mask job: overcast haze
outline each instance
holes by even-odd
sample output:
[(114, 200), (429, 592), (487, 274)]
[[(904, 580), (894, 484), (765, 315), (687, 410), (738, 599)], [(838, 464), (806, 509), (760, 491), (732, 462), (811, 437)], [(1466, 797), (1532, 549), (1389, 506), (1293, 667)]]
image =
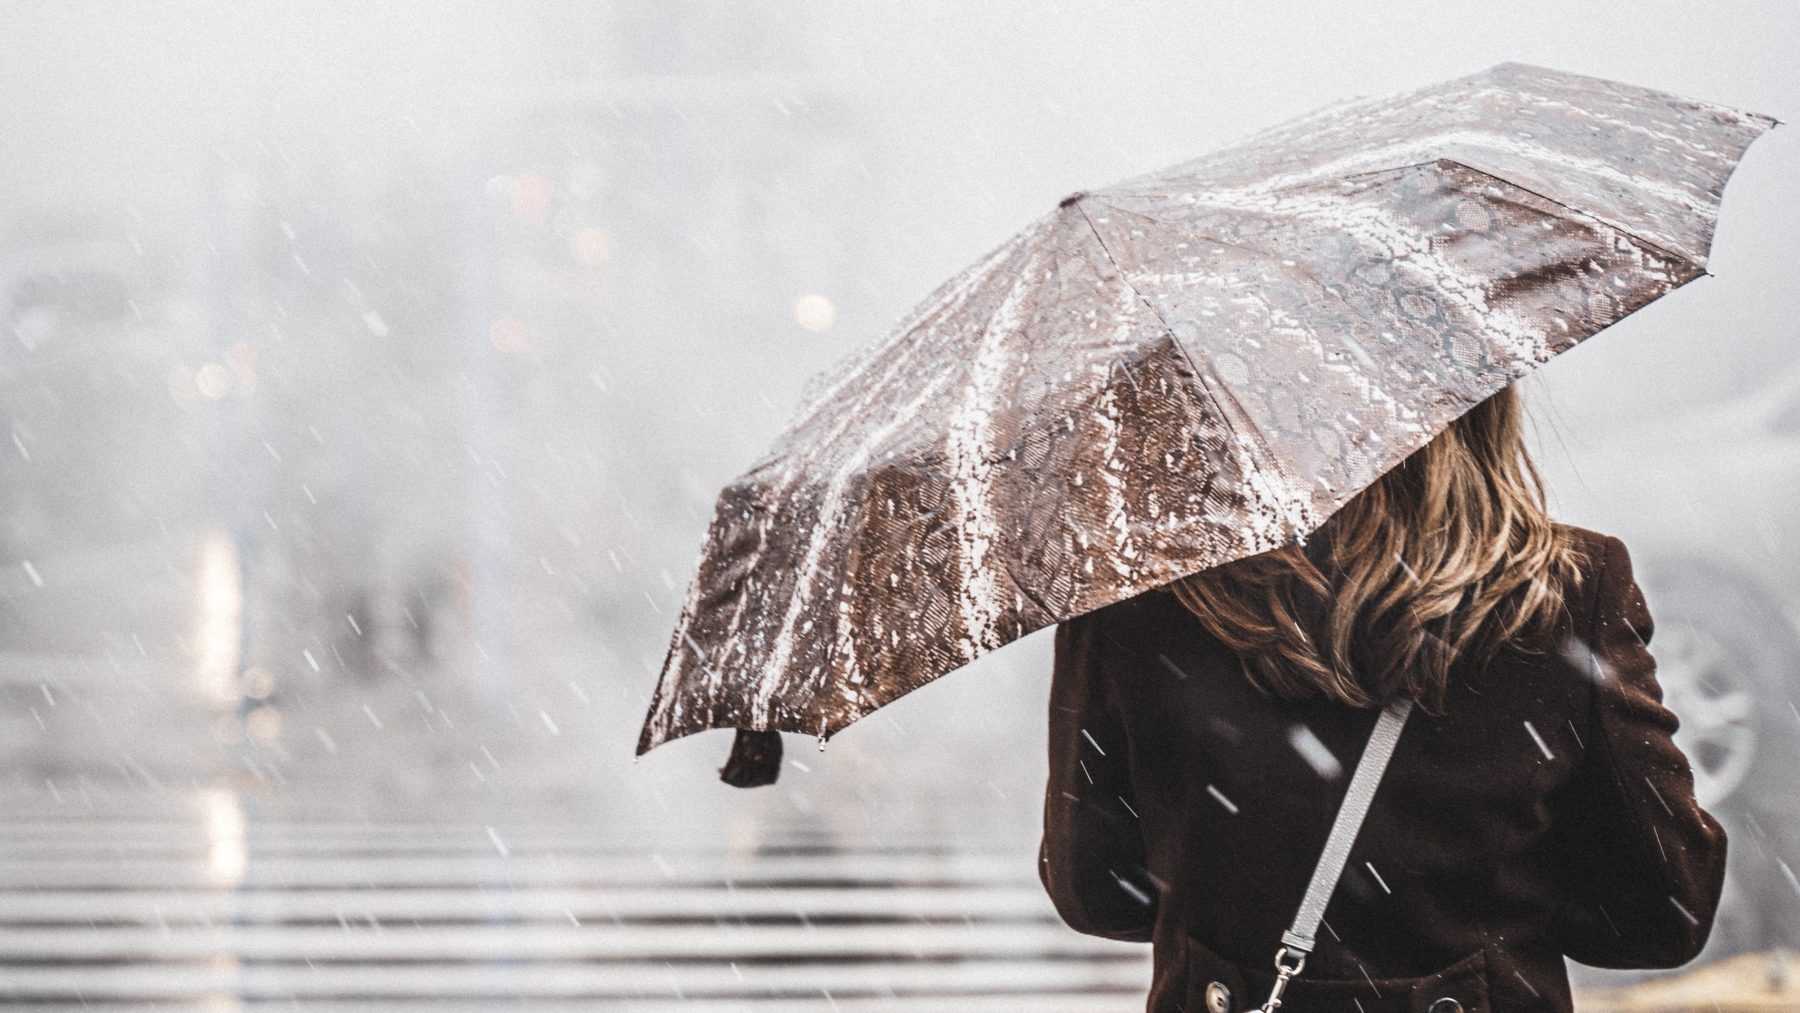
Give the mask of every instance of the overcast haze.
[[(956, 855), (1000, 848), (1031, 858), (1041, 808), (1049, 635), (1030, 636), (849, 729), (822, 753), (794, 738), (780, 787), (735, 793), (715, 780), (730, 737), (713, 732), (630, 758), (717, 490), (767, 449), (811, 376), (888, 328), (927, 293), (1066, 195), (1175, 163), (1324, 104), (1409, 89), (1515, 60), (1647, 86), (1786, 120), (1751, 147), (1727, 188), (1709, 271), (1524, 381), (1547, 436), (1539, 447), (1558, 515), (1640, 545), (1652, 606), (1734, 648), (1735, 698), (1757, 707), (1721, 732), (1755, 760), (1717, 762), (1768, 861), (1736, 871), (1732, 896), (1789, 890), (1775, 862), (1800, 863), (1800, 830), (1785, 828), (1794, 731), (1799, 489), (1800, 6), (1766, 3), (684, 3), (12, 3), (0, 18), (0, 417), (10, 428), (0, 489), (0, 822), (50, 829), (127, 823), (207, 836), (214, 869), (256, 879), (255, 834), (307, 836), (315, 822), (401, 820), (499, 855), (546, 823), (638, 855), (790, 843), (852, 850), (906, 840)], [(1740, 906), (1728, 917), (1731, 953), (1796, 940), (1793, 915)], [(88, 872), (4, 863), (0, 889), (32, 891)], [(0, 941), (0, 984), (17, 967)]]

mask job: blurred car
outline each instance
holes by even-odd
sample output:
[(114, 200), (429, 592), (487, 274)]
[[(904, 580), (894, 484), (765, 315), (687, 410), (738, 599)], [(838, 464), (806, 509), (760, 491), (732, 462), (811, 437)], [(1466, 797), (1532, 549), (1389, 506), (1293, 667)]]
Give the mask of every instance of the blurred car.
[(1800, 517), (1800, 362), (1749, 393), (1662, 416), (1654, 426), (1627, 426), (1581, 440), (1584, 450), (1576, 493), (1612, 500), (1599, 512), (1632, 520), (1617, 531), (1630, 547), (1634, 569), (1656, 623), (1650, 646), (1667, 704), (1682, 721), (1675, 739), (1693, 763), (1698, 799), (1725, 824), (1731, 841), (1727, 897), (1704, 960), (1740, 951), (1793, 945), (1800, 936), (1800, 885), (1793, 870), (1800, 862), (1800, 634), (1800, 537), (1793, 530)]
[(136, 472), (120, 445), (122, 435), (141, 422), (145, 397), (166, 401), (157, 371), (142, 369), (160, 299), (154, 264), (123, 227), (90, 215), (40, 215), (12, 223), (0, 248), (0, 360), (0, 418), (5, 422), (7, 449), (0, 457), (0, 498), (6, 522), (0, 529), (0, 554), (14, 562), (26, 555), (91, 544), (123, 533), (142, 521), (134, 497)]

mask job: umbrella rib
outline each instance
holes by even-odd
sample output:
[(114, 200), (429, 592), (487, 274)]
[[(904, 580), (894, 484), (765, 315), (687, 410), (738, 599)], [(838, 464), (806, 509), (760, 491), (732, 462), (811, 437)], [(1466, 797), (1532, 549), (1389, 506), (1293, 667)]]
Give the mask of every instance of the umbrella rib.
[[(1181, 340), (1175, 335), (1161, 312), (1130, 280), (1079, 200), (1072, 203), (1122, 282), (1150, 311), (1193, 372), (1201, 390), (1235, 440), (1242, 440), (1238, 427), (1206, 381), (1213, 371), (1202, 372)], [(1253, 442), (1274, 471), (1294, 487), (1295, 479), (1282, 465), (1279, 456), (1273, 453), (1265, 436), (1227, 385), (1217, 384), (1230, 399), (1248, 429)]]
[[(1346, 180), (1375, 174), (1396, 172), (1428, 166), (1446, 164), (1455, 165), (1509, 187), (1536, 197), (1580, 217), (1600, 224), (1671, 259), (1698, 267), (1702, 273), (1710, 276), (1703, 264), (1696, 264), (1693, 255), (1673, 250), (1612, 221), (1519, 183), (1507, 177), (1456, 158), (1441, 156), (1403, 164), (1378, 166), (1340, 175), (1298, 180), (1285, 187), (1274, 187), (1266, 192), (1273, 194), (1311, 187), (1326, 179)], [(1187, 191), (1158, 191), (1138, 191), (1134, 196), (1147, 197), (1183, 197)]]
[[(1453, 164), (1517, 190), (1532, 195), (1585, 219), (1591, 220), (1658, 252), (1667, 257), (1687, 264), (1710, 276), (1703, 263), (1697, 263), (1687, 254), (1677, 252), (1590, 212), (1584, 211), (1565, 202), (1525, 186), (1503, 176), (1456, 159), (1440, 158), (1432, 162)], [(1703, 256), (1709, 255), (1709, 251), (1702, 251)]]

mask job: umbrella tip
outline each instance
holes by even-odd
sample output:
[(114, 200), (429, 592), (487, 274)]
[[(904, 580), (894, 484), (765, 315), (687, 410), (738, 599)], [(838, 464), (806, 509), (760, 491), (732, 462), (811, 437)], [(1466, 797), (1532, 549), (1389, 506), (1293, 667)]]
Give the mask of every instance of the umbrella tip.
[(782, 757), (782, 743), (779, 731), (769, 730), (760, 731), (738, 728), (727, 764), (720, 771), (720, 780), (735, 787), (748, 788), (763, 786), (775, 783), (780, 773)]
[(1066, 196), (1059, 202), (1058, 207), (1066, 207), (1078, 201), (1086, 196), (1086, 192), (1078, 190)]

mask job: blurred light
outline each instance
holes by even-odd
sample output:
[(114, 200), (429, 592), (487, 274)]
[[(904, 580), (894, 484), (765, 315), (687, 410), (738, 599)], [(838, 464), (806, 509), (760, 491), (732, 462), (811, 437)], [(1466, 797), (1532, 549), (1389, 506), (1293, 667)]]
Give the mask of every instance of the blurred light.
[(514, 216), (521, 221), (532, 223), (542, 223), (547, 217), (550, 209), (551, 185), (547, 177), (540, 173), (529, 172), (513, 177), (511, 189), (512, 204)]
[(530, 332), (522, 322), (513, 317), (502, 317), (494, 320), (490, 327), (490, 339), (493, 347), (500, 351), (510, 353), (519, 353), (526, 350), (530, 340)]
[(231, 374), (225, 367), (217, 363), (207, 363), (198, 370), (194, 377), (194, 384), (199, 393), (208, 398), (216, 400), (224, 397), (230, 390), (232, 383)]
[(196, 634), (196, 678), (199, 690), (220, 704), (235, 704), (238, 700), (237, 678), (241, 638), (242, 600), (241, 576), (234, 543), (224, 531), (215, 529), (205, 534), (200, 543), (199, 576), (199, 616)]
[(245, 818), (239, 801), (235, 795), (222, 789), (210, 789), (205, 796), (209, 852), (209, 865), (214, 881), (220, 885), (235, 887), (241, 883), (247, 866), (247, 858), (245, 834), (246, 827)]
[(274, 675), (268, 670), (260, 667), (251, 667), (244, 672), (240, 678), (240, 691), (243, 697), (254, 700), (266, 700), (273, 692), (275, 685)]
[(578, 231), (571, 237), (569, 245), (571, 253), (577, 262), (591, 268), (598, 268), (606, 262), (610, 254), (610, 244), (605, 233), (594, 227), (587, 227)]
[(275, 708), (264, 705), (253, 710), (244, 718), (245, 730), (250, 737), (265, 742), (279, 738), (282, 726), (282, 720), (280, 714)]
[(255, 389), (257, 362), (256, 347), (247, 341), (240, 340), (227, 347), (224, 357), (237, 382), (238, 387), (247, 393)]
[(806, 293), (797, 298), (793, 305), (793, 316), (800, 326), (810, 331), (821, 332), (828, 330), (835, 321), (835, 307), (828, 298), (815, 293)]

